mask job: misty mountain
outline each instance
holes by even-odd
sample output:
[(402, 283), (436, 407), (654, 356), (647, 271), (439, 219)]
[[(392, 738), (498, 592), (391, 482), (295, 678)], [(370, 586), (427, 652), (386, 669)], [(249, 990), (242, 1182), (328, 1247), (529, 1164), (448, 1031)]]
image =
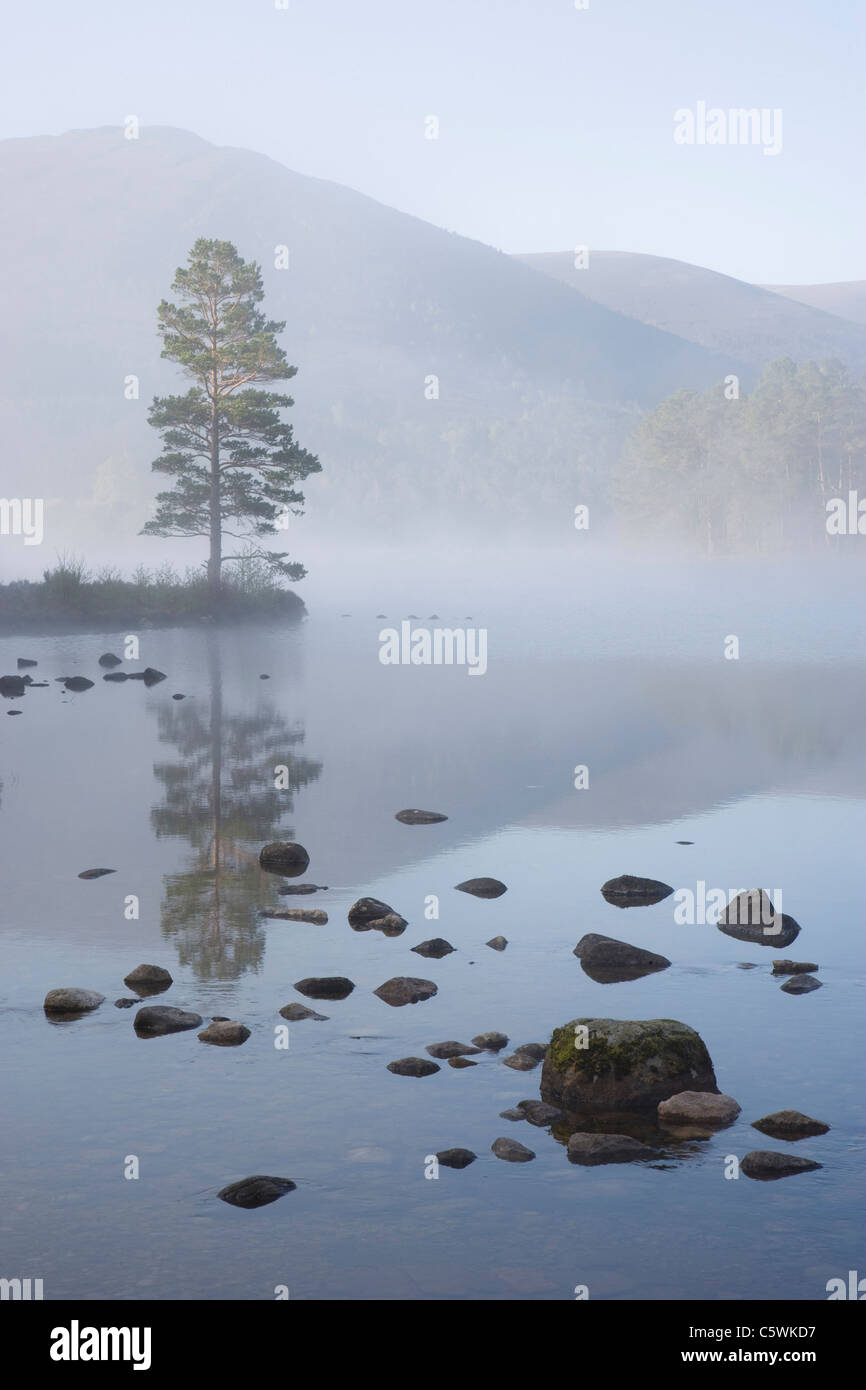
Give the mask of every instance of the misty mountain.
[(5, 315), (2, 355), (5, 495), (46, 497), (46, 551), (110, 536), (159, 562), (183, 543), (135, 541), (158, 485), (149, 468), (160, 442), (145, 420), (153, 394), (185, 391), (189, 383), (161, 358), (155, 311), (196, 237), (227, 239), (262, 266), (268, 316), (288, 321), (281, 340), (297, 372), (291, 416), (299, 442), (320, 456), (324, 472), (307, 484), (307, 530), (378, 524), (384, 538), (422, 536), (435, 524), (489, 530), (531, 519), (568, 531), (575, 502), (604, 500), (609, 468), (640, 411), (682, 387), (704, 388), (738, 366), (730, 358), (623, 316), (498, 251), (389, 208), (344, 186), (297, 174), (259, 153), (215, 146), (182, 130), (143, 127), (137, 140), (127, 140), (119, 127), (0, 142), (3, 206), (0, 215), (0, 278)]
[[(794, 286), (788, 298), (784, 287), (759, 287), (701, 267), (660, 256), (592, 250), (587, 268), (576, 269), (572, 252), (535, 254), (518, 257), (523, 263), (571, 287), (598, 304), (644, 323), (664, 330), (717, 353), (730, 355), (759, 369), (782, 356), (798, 361), (838, 359), (858, 374), (866, 371), (866, 327), (855, 326), (835, 303), (858, 304), (856, 292), (859, 288), (862, 321), (866, 325), (866, 286), (815, 286), (816, 298), (809, 299)], [(822, 304), (818, 290), (849, 290), (849, 295), (829, 296)]]
[(866, 281), (854, 281), (809, 285), (766, 285), (762, 288), (809, 306), (854, 322), (866, 325)]

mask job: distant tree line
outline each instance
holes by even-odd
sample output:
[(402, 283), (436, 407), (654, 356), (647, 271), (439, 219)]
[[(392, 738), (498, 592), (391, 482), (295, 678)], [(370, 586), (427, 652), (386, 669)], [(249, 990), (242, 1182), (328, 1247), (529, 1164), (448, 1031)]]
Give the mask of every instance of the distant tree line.
[(770, 552), (785, 548), (832, 544), (826, 505), (855, 491), (866, 500), (866, 381), (852, 379), (841, 362), (796, 363), (785, 357), (770, 364), (750, 395), (739, 392), (735, 378), (703, 392), (681, 391), (666, 399), (644, 418), (627, 441), (613, 480), (612, 499), (619, 523), (628, 533), (644, 535), (648, 542), (664, 539), (709, 553)]

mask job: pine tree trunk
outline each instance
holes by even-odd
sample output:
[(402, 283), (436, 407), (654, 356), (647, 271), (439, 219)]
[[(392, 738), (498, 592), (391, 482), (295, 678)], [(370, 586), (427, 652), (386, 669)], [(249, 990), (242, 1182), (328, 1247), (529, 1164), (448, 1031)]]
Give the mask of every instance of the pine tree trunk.
[(211, 610), (216, 613), (220, 605), (221, 597), (221, 531), (219, 462), (220, 456), (218, 426), (218, 406), (216, 392), (216, 374), (214, 373), (213, 388), (210, 451), (210, 545), (208, 565), (208, 585)]

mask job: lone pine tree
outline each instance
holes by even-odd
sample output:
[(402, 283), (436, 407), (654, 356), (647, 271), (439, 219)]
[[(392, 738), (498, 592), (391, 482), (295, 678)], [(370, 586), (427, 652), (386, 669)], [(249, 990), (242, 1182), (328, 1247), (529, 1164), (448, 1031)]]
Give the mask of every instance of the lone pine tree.
[[(278, 519), (301, 514), (304, 497), (295, 485), (322, 467), (317, 458), (294, 442), (292, 426), (281, 422), (280, 411), (295, 404), (291, 397), (258, 389), (260, 383), (289, 379), (297, 373), (276, 340), (286, 323), (267, 320), (258, 307), (264, 296), (260, 267), (254, 262), (244, 262), (232, 243), (199, 238), (191, 249), (187, 266), (178, 269), (171, 288), (180, 305), (162, 301), (157, 312), (163, 344), (162, 356), (176, 362), (195, 383), (185, 395), (154, 397), (147, 419), (162, 435), (163, 451), (151, 467), (175, 479), (172, 489), (157, 494), (155, 515), (141, 533), (169, 537), (205, 536), (209, 539), (208, 584), (214, 607), (220, 600), (223, 564), (241, 557), (223, 554), (223, 537), (238, 539), (276, 535)], [(287, 553), (254, 546), (248, 552), (285, 578), (296, 581), (306, 573), (302, 565), (288, 561)]]

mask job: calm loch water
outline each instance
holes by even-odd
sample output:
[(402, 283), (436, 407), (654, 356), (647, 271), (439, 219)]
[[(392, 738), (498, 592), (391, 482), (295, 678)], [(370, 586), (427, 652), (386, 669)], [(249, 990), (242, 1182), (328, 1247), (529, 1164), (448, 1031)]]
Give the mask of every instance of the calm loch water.
[[(541, 574), (523, 588), (451, 575), (448, 581), (360, 578), (350, 601), (312, 587), (309, 619), (295, 630), (143, 631), (140, 660), (169, 673), (159, 686), (103, 683), (96, 660), (125, 634), (1, 639), (0, 670), (11, 673), (20, 654), (38, 659), (34, 676), (52, 682), (0, 711), (0, 774), (2, 1090), (0, 1244), (4, 1276), (43, 1278), (46, 1299), (273, 1299), (280, 1284), (296, 1299), (571, 1299), (581, 1283), (594, 1299), (824, 1299), (826, 1281), (862, 1267), (866, 1092), (863, 1073), (866, 672), (859, 591), (830, 574), (801, 587), (738, 567), (686, 575), (610, 575), (553, 600)], [(541, 1071), (512, 1072), (494, 1054), (421, 1080), (389, 1074), (388, 1061), (495, 1028), (519, 1046), (578, 1016), (679, 1019), (700, 1031), (722, 1088), (743, 1106), (738, 1122), (712, 1139), (669, 1146), (660, 1164), (578, 1168), (549, 1131), (499, 1118), (499, 1112), (539, 1093)], [(793, 998), (769, 972), (775, 951), (734, 942), (712, 926), (676, 924), (673, 900), (622, 912), (602, 899), (600, 884), (623, 871), (658, 878), (676, 887), (776, 888), (803, 931), (787, 955), (820, 963), (821, 991)], [(378, 663), (380, 612), (488, 628), (489, 671), (477, 680), (457, 668), (389, 668)], [(122, 977), (142, 961), (168, 967), (175, 983), (158, 1001), (245, 1021), (252, 1035), (240, 1049), (206, 1047), (193, 1032), (144, 1041), (135, 1035)], [(790, 1147), (825, 1166), (774, 1184), (724, 1178), (726, 1155), (788, 1146), (763, 1138), (749, 1122), (780, 1108), (797, 1108), (832, 1125), (829, 1134)], [(591, 930), (666, 954), (672, 968), (637, 981), (601, 985), (585, 975), (572, 949)], [(274, 1047), (279, 1014), (304, 976), (346, 974), (357, 986), (347, 1000), (316, 1004), (329, 1021), (289, 1024), (289, 1049)], [(315, 897), (278, 897), (281, 879), (258, 869), (261, 844), (285, 837), (307, 846)], [(292, 1178), (298, 1189), (258, 1211), (235, 1210), (215, 1198), (225, 1184), (257, 1172)], [(68, 1023), (49, 1022), (41, 1006), (48, 988), (79, 984), (107, 995), (100, 1010)], [(381, 897), (410, 921), (401, 937), (351, 930), (345, 914), (362, 895)], [(371, 992), (392, 975), (432, 978), (439, 994), (419, 1005), (391, 1009)], [(425, 1178), (426, 1155), (459, 1145), (479, 1154), (470, 1168)], [(509, 892), (492, 902), (455, 892), (454, 884), (480, 874), (502, 878)], [(326, 927), (265, 919), (264, 906), (324, 907)], [(512, 1166), (489, 1152), (500, 1134), (532, 1147), (536, 1161)], [(393, 814), (412, 805), (447, 813), (441, 825), (407, 828)], [(441, 961), (421, 959), (409, 948), (434, 935), (457, 948)], [(93, 690), (69, 695), (52, 678), (78, 672), (97, 678)], [(740, 661), (722, 658), (723, 638), (740, 634)], [(76, 875), (98, 865), (117, 872), (92, 882)], [(589, 788), (574, 790), (576, 765), (589, 766)], [(129, 1156), (138, 1157), (138, 1180), (123, 1177)], [(484, 943), (501, 933), (509, 944), (500, 954)]]

